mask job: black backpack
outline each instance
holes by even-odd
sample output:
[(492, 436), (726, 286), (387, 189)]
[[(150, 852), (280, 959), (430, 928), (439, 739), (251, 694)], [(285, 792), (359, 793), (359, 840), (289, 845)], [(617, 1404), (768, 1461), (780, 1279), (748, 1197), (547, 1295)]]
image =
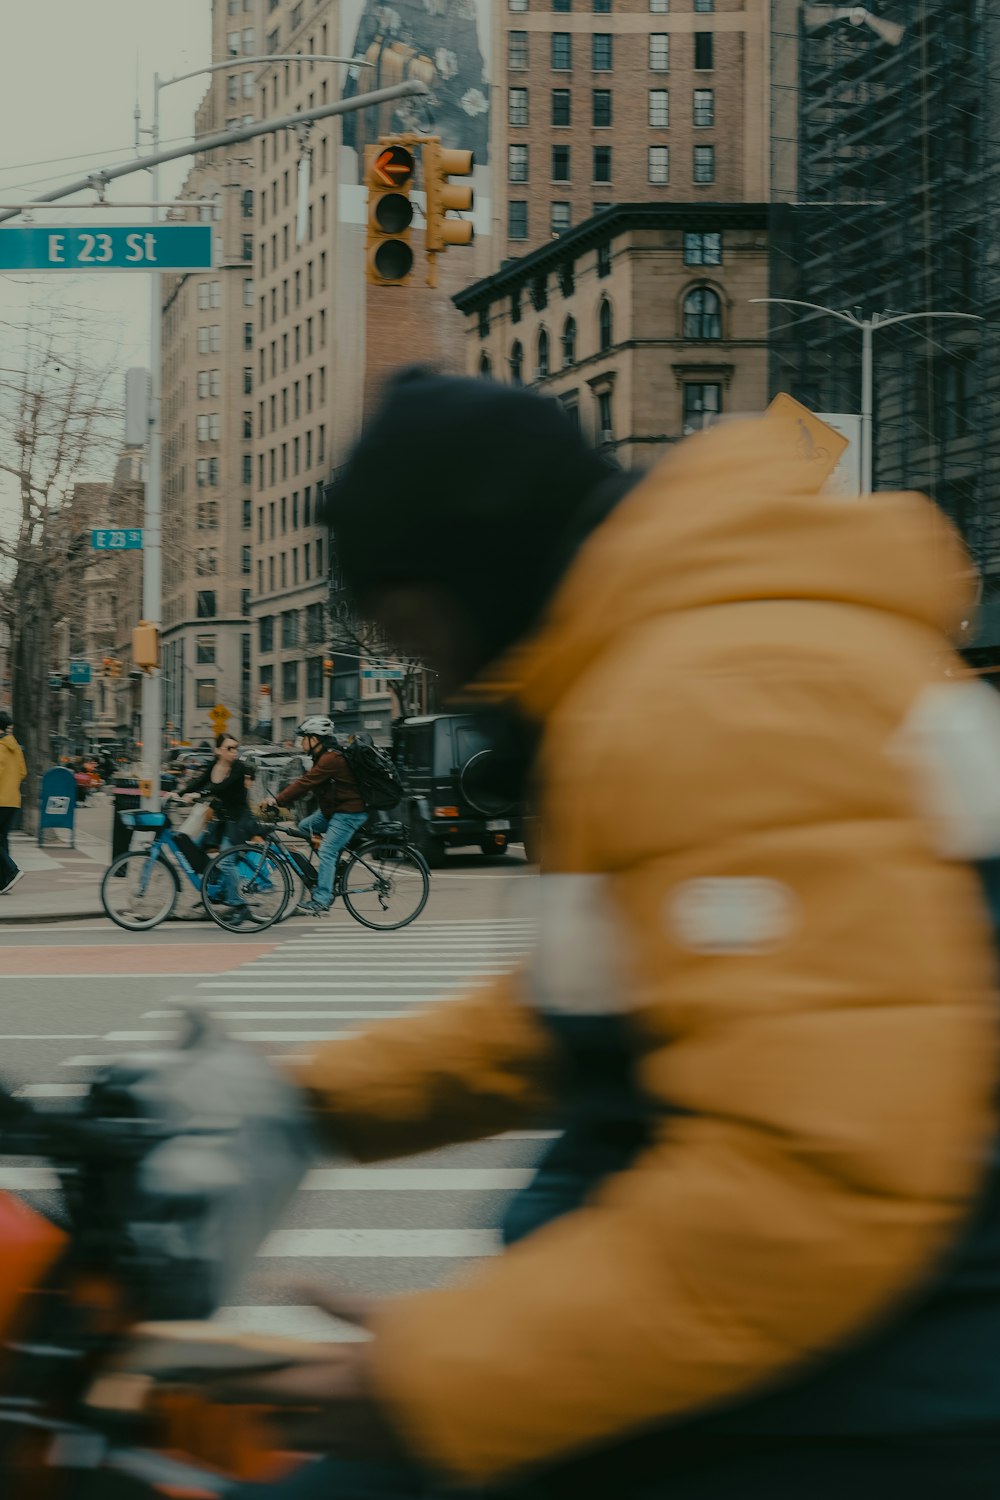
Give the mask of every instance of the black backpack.
[(366, 810), (373, 811), (383, 811), (393, 809), (402, 800), (405, 790), (402, 780), (392, 760), (386, 751), (372, 744), (354, 743), (339, 746), (353, 775)]

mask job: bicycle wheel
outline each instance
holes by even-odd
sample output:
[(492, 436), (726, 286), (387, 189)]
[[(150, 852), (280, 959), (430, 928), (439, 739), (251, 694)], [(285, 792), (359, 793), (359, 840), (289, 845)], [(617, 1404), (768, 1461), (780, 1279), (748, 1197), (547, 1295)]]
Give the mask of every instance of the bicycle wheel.
[(123, 853), (107, 868), (101, 883), (101, 901), (107, 916), (119, 926), (130, 931), (142, 931), (151, 929), (169, 917), (173, 910), (179, 893), (179, 880), (176, 872), (168, 860), (156, 851), (136, 850)]
[(222, 851), (208, 863), (202, 881), (202, 903), (213, 920), (227, 931), (260, 932), (279, 920), (291, 898), (292, 883), (283, 861), (265, 844), (245, 844)]
[(340, 869), (339, 888), (348, 911), (361, 925), (380, 930), (393, 930), (411, 923), (422, 911), (428, 899), (430, 879), (426, 864), (417, 851), (402, 843), (373, 842), (362, 845)]

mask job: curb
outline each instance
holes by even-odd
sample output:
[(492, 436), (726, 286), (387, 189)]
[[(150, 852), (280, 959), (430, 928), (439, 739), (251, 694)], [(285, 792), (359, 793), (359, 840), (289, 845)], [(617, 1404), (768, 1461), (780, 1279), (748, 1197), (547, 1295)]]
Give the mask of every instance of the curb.
[(105, 916), (104, 910), (89, 910), (52, 913), (25, 913), (0, 916), (0, 931), (7, 925), (39, 925), (73, 921), (88, 920)]

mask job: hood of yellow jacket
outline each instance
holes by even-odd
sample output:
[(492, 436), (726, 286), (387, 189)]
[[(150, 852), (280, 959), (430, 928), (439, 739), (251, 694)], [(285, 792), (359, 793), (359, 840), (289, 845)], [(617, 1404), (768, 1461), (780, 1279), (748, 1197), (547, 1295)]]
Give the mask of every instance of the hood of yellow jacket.
[(487, 673), (468, 692), (472, 703), (516, 699), (531, 718), (542, 719), (587, 666), (619, 635), (663, 614), (756, 600), (832, 601), (887, 612), (917, 621), (950, 641), (973, 606), (972, 568), (960, 539), (934, 503), (914, 493), (845, 498), (816, 489), (815, 465), (797, 454), (791, 433), (781, 421), (750, 420), (724, 425), (684, 442), (633, 489), (579, 550), (538, 632)]

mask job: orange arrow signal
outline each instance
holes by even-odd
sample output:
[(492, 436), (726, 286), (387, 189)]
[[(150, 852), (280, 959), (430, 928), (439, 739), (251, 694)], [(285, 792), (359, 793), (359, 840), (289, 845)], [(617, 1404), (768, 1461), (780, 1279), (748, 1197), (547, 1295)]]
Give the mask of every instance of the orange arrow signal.
[(373, 166), (373, 177), (384, 186), (392, 187), (401, 185), (409, 180), (413, 172), (414, 164), (413, 157), (405, 148), (398, 146), (390, 146), (378, 154)]

